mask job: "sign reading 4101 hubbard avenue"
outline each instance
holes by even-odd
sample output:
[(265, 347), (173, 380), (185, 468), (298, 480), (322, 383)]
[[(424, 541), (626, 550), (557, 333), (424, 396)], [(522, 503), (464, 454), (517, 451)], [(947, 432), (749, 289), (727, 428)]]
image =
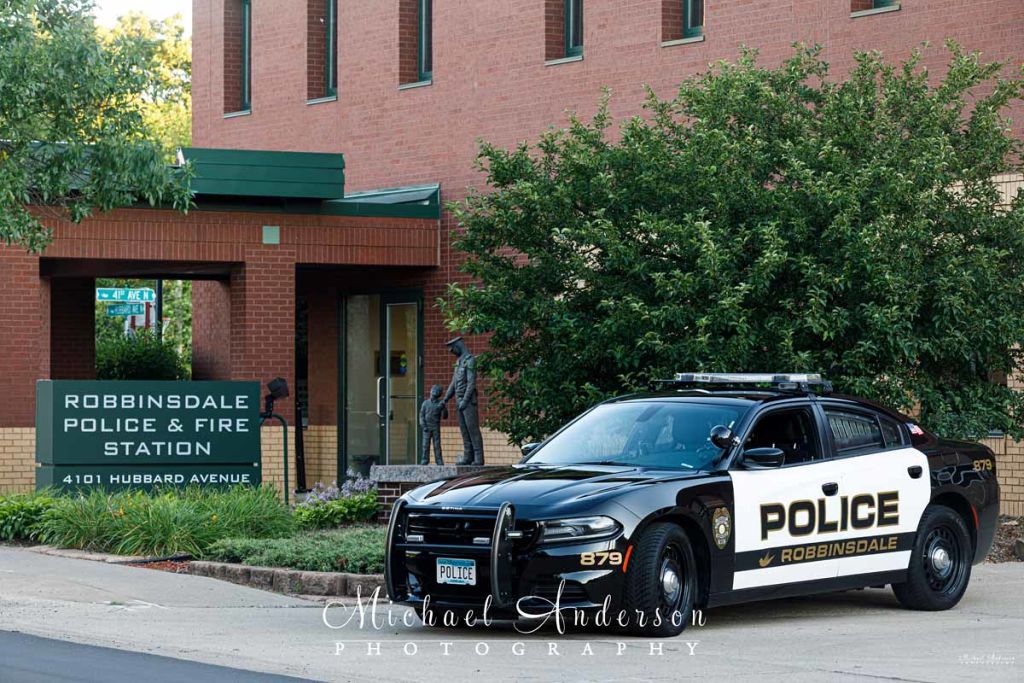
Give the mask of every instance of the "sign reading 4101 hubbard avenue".
[(106, 381), (44, 380), (37, 383), (36, 447), (37, 487), (83, 488), (96, 487), (108, 488), (204, 485), (255, 485), (261, 482), (259, 387), (258, 382)]

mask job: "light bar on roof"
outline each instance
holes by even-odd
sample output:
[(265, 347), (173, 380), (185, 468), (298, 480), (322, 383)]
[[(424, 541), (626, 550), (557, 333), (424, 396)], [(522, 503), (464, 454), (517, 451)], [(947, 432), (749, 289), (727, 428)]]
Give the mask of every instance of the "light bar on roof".
[(716, 383), (739, 384), (780, 384), (787, 383), (810, 384), (825, 384), (820, 374), (812, 373), (786, 373), (782, 374), (770, 373), (676, 373), (674, 382), (687, 383)]

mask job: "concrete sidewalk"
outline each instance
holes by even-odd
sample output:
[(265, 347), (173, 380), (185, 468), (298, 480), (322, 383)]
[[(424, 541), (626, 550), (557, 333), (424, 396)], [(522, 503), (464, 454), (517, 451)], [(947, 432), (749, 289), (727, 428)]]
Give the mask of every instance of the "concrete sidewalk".
[(1024, 564), (979, 565), (964, 601), (954, 610), (932, 614), (899, 609), (889, 590), (869, 590), (719, 609), (705, 613), (707, 624), (670, 640), (646, 641), (599, 633), (560, 636), (552, 630), (526, 636), (505, 625), (484, 629), (439, 630), (423, 628), (413, 616), (403, 626), (404, 608), (392, 607), (393, 624), (360, 628), (353, 608), (332, 608), (325, 617), (335, 626), (352, 616), (349, 625), (334, 630), (325, 625), (322, 605), (200, 577), (40, 555), (13, 548), (0, 548), (0, 629), (250, 670), (332, 681), (421, 681), (516, 680), (671, 681), (694, 677), (757, 681), (877, 680), (958, 681), (967, 678), (1014, 681), (1024, 679)]

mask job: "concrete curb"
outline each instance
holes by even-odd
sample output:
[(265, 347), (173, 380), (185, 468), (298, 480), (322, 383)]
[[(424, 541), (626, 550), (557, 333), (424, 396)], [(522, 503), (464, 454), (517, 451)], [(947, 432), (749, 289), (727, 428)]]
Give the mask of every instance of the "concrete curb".
[(375, 589), (380, 589), (384, 598), (383, 574), (364, 575), (335, 572), (320, 572), (252, 566), (229, 563), (202, 561), (193, 561), (188, 564), (189, 574), (219, 579), (264, 590), (294, 595), (370, 597)]
[(77, 559), (95, 561), (111, 564), (140, 564), (165, 561), (186, 561), (192, 558), (187, 554), (179, 554), (171, 556), (134, 556), (116, 555), (82, 550), (62, 548), (44, 545), (36, 546), (18, 546), (22, 549), (41, 554), (72, 559)]

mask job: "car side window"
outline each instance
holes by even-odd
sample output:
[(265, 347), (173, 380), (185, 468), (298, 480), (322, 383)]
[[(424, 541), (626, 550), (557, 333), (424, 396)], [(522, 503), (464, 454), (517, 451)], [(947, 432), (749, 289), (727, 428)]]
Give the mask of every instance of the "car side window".
[(882, 450), (886, 448), (886, 442), (878, 420), (875, 416), (863, 413), (826, 408), (825, 414), (829, 428), (833, 438), (838, 456), (843, 456)]
[(895, 421), (885, 417), (880, 417), (879, 420), (884, 441), (887, 448), (893, 448), (905, 445), (904, 444), (903, 436), (899, 426)]
[(771, 411), (757, 420), (744, 445), (745, 449), (767, 447), (780, 448), (785, 454), (784, 466), (805, 463), (821, 459), (821, 452), (816, 435), (815, 423), (809, 408), (796, 408)]

